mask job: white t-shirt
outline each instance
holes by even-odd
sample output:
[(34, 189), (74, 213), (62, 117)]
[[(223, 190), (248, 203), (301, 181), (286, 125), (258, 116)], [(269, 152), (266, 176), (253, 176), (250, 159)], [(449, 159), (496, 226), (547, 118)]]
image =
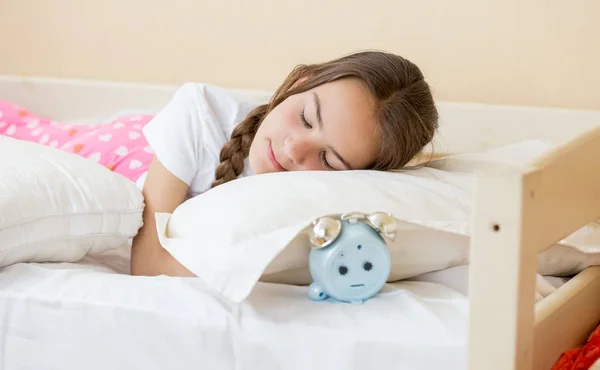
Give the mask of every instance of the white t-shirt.
[[(245, 92), (227, 89), (212, 85), (195, 83), (185, 83), (175, 94), (169, 103), (142, 129), (143, 133), (161, 164), (175, 176), (189, 185), (188, 197), (193, 197), (210, 189), (215, 177), (215, 170), (219, 163), (220, 152), (224, 144), (230, 139), (233, 129), (244, 119), (250, 111), (259, 105), (267, 103), (270, 96), (265, 93)], [(246, 158), (244, 170), (240, 177), (254, 175)], [(138, 181), (138, 186), (142, 188), (146, 177), (145, 173)]]

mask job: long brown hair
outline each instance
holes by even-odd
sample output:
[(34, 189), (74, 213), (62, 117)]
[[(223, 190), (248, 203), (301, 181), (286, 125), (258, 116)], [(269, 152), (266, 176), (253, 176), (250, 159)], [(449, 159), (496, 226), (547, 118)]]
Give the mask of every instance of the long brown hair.
[(269, 103), (257, 107), (233, 130), (231, 138), (223, 147), (220, 154), (220, 163), (216, 170), (216, 180), (212, 186), (214, 187), (237, 178), (243, 172), (245, 159), (249, 153), (250, 147), (259, 126), (267, 114), (288, 97), (314, 88), (322, 84), (345, 78), (356, 78), (361, 80), (376, 100), (375, 116), (379, 124), (380, 149), (375, 161), (369, 168), (375, 170), (396, 170), (402, 168), (431, 142), (438, 127), (438, 113), (428, 84), (419, 68), (407, 59), (390, 53), (378, 51), (364, 51), (319, 64), (303, 65), (296, 66), (271, 98)]

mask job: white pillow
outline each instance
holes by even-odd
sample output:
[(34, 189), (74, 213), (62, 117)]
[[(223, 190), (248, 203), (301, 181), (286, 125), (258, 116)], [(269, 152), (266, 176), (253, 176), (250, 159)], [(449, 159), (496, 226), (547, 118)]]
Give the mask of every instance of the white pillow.
[(92, 161), (67, 152), (33, 143), (2, 136), (0, 140), (0, 267), (20, 262), (75, 262), (89, 253), (95, 253), (117, 248), (127, 243), (138, 231), (142, 224), (143, 198), (140, 190), (129, 180)]
[[(298, 284), (310, 284), (307, 235), (312, 220), (318, 217), (354, 211), (367, 212), (383, 211), (391, 213), (399, 223), (396, 240), (388, 243), (392, 260), (389, 282), (468, 263), (470, 217), (473, 209), (474, 179), (473, 170), (482, 165), (523, 162), (550, 148), (546, 143), (530, 141), (482, 153), (459, 156), (434, 163), (438, 168), (427, 168), (399, 173), (366, 171), (318, 172), (282, 172), (242, 178), (217, 187), (182, 204), (172, 214), (157, 213), (157, 226), (160, 242), (176, 259), (210, 286), (234, 302), (244, 300), (258, 280)], [(542, 253), (539, 260), (539, 273), (557, 275), (575, 273), (590, 265), (600, 263), (600, 233), (588, 229)], [(455, 170), (444, 170), (444, 165)]]

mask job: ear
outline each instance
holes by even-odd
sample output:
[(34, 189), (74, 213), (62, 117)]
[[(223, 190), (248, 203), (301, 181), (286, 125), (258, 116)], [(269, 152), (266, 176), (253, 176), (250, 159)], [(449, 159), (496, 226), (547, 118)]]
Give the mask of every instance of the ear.
[(313, 249), (320, 249), (326, 247), (336, 240), (341, 232), (342, 225), (340, 220), (335, 219), (330, 217), (322, 217), (313, 221), (313, 227), (312, 231), (309, 235), (309, 239)]

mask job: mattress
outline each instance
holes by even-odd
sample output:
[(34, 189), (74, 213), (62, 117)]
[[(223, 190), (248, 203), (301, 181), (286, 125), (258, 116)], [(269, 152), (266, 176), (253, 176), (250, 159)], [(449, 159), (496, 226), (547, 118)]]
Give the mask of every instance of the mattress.
[(377, 297), (361, 305), (310, 301), (306, 287), (259, 283), (247, 301), (237, 305), (231, 304), (205, 288), (197, 278), (127, 276), (129, 246), (120, 249), (85, 258), (77, 263), (18, 264), (0, 270), (0, 369), (90, 369), (234, 369), (238, 370), (303, 369), (377, 369), (390, 368), (413, 369), (461, 369), (465, 368), (468, 309), (467, 298), (456, 290), (434, 282), (408, 281), (387, 285)]

